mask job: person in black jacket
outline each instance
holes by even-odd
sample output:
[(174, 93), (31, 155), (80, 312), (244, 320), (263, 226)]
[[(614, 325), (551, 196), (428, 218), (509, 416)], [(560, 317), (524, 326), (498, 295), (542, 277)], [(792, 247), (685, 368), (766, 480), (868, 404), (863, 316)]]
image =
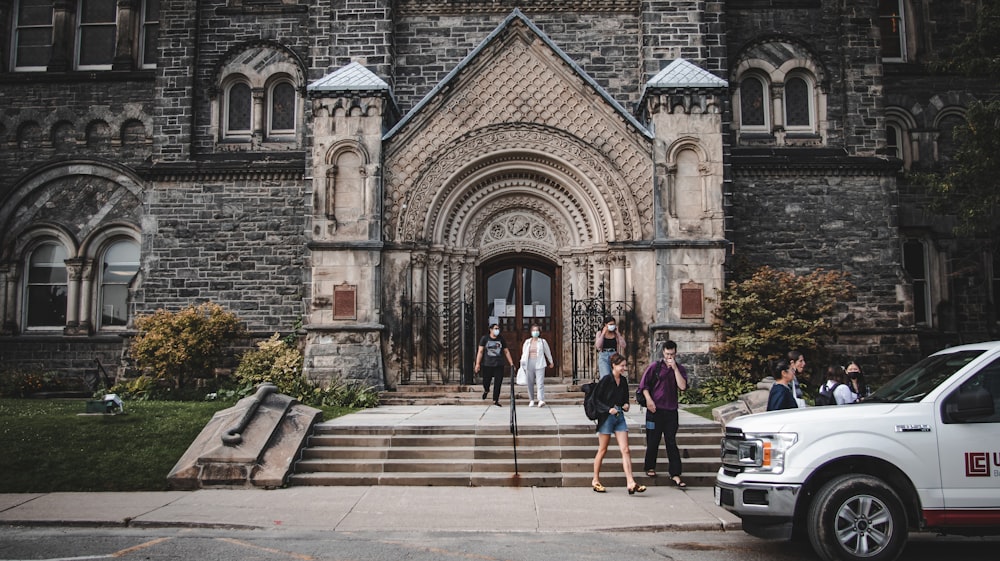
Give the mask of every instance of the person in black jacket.
[(772, 411), (786, 409), (794, 409), (798, 407), (791, 385), (793, 377), (793, 368), (788, 361), (782, 359), (773, 364), (773, 369), (775, 382), (770, 389), (766, 411)]
[(628, 441), (628, 428), (624, 413), (629, 410), (629, 400), (630, 396), (628, 383), (624, 376), (627, 365), (626, 357), (616, 352), (610, 357), (611, 375), (601, 378), (593, 391), (598, 413), (598, 426), (599, 448), (594, 460), (594, 471), (592, 485), (594, 491), (602, 493), (607, 490), (600, 482), (600, 472), (603, 459), (606, 454), (612, 433), (616, 437), (621, 453), (624, 472), (626, 476), (628, 493), (644, 492), (646, 487), (636, 483), (632, 473), (630, 451)]

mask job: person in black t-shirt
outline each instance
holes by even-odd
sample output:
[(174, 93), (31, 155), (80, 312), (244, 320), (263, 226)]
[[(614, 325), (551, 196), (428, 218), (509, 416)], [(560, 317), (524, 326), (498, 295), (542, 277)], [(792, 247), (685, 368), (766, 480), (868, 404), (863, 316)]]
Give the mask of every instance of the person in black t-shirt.
[(495, 323), (490, 326), (490, 331), (488, 335), (482, 337), (479, 343), (474, 369), (476, 373), (482, 372), (484, 392), (482, 398), (485, 400), (490, 391), (491, 381), (493, 384), (493, 404), (500, 407), (499, 398), (502, 384), (504, 368), (504, 356), (508, 366), (513, 366), (514, 362), (505, 341), (500, 335), (500, 326)]

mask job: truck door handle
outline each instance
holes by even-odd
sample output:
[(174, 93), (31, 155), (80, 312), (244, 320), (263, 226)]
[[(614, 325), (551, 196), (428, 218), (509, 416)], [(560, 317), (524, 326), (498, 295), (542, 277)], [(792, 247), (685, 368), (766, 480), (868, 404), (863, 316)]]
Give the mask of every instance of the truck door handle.
[(906, 432), (931, 432), (931, 426), (924, 424), (910, 424), (906, 425), (895, 425), (895, 432), (899, 433)]

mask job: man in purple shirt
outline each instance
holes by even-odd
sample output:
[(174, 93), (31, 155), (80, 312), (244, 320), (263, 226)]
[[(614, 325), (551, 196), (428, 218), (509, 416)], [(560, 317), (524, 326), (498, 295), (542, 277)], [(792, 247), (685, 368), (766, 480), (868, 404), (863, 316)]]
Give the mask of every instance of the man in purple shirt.
[(683, 490), (688, 486), (681, 479), (682, 470), (680, 453), (676, 443), (676, 436), (679, 422), (678, 411), (678, 393), (687, 388), (687, 374), (685, 368), (676, 362), (677, 344), (671, 340), (663, 342), (662, 359), (654, 362), (647, 367), (640, 381), (639, 388), (644, 394), (647, 402), (646, 425), (646, 449), (644, 467), (647, 476), (654, 477), (659, 443), (662, 437), (665, 441), (669, 464), (669, 475), (674, 485)]

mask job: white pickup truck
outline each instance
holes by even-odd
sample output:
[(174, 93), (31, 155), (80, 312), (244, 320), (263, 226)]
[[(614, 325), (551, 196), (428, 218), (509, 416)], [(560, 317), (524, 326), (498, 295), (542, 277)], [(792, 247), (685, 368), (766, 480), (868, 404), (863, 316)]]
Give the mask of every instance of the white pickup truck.
[(931, 355), (884, 385), (863, 403), (770, 412), (736, 418), (728, 423), (722, 443), (722, 462), (715, 489), (717, 503), (740, 517), (745, 532), (762, 538), (808, 538), (817, 554), (826, 561), (843, 560), (891, 561), (900, 555), (910, 530), (930, 530), (953, 534), (984, 535), (1000, 533), (1000, 341), (953, 347)]

